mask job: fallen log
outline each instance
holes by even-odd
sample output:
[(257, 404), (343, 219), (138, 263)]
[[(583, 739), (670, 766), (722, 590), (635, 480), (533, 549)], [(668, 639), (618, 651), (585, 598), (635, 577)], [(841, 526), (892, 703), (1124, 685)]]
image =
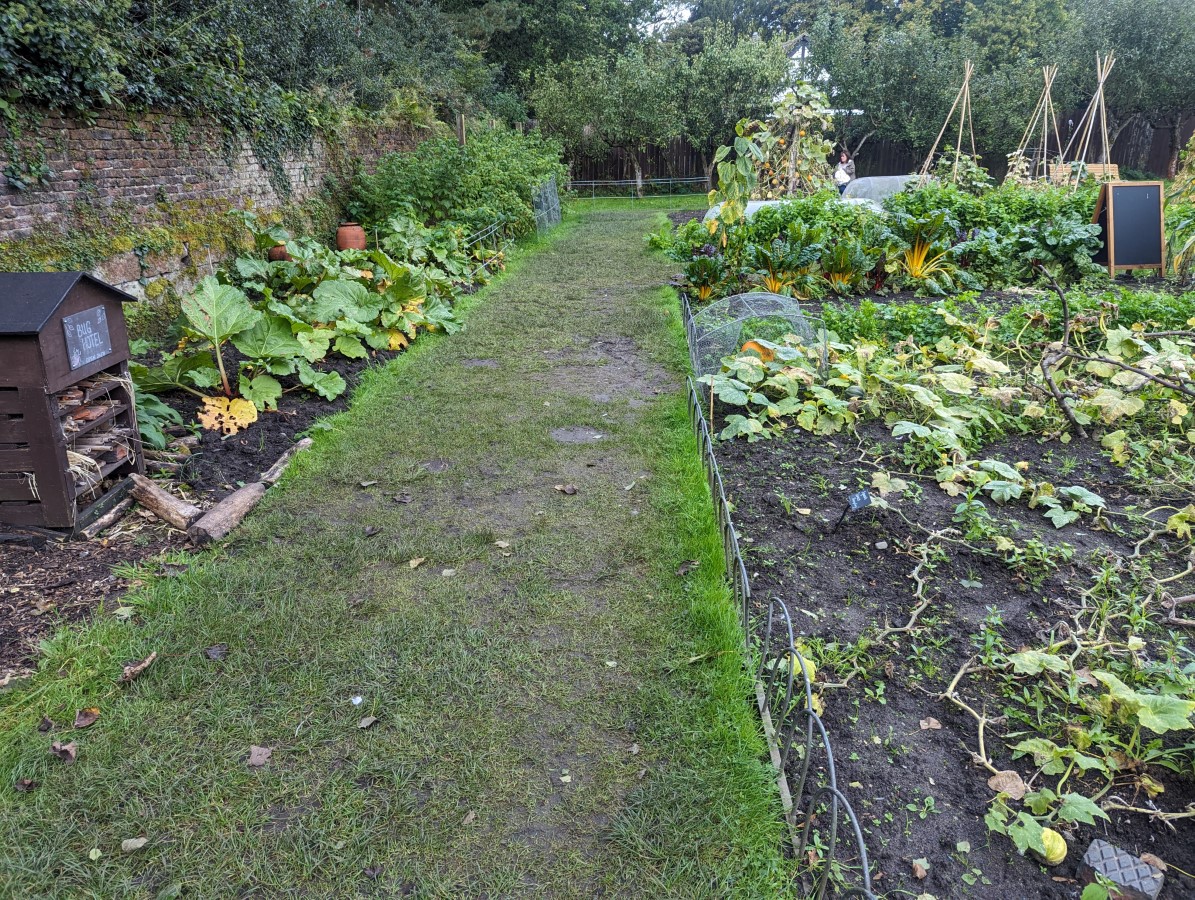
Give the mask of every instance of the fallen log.
[(248, 513), (264, 496), (267, 486), (260, 481), (246, 486), (229, 495), (205, 513), (187, 529), (188, 537), (197, 545), (201, 546), (225, 537), (241, 522)]
[(310, 447), (313, 442), (311, 438), (303, 438), (283, 454), (267, 471), (263, 473), (260, 480), (267, 485), (273, 485), (281, 478), (291, 460), (297, 453)]
[(91, 540), (122, 518), (134, 504), (134, 500), (131, 496), (123, 499), (106, 513), (78, 532), (81, 537), (87, 540)]
[(160, 488), (149, 479), (136, 473), (128, 476), (131, 483), (130, 494), (138, 503), (172, 526), (181, 530), (187, 530), (190, 523), (200, 516), (202, 512), (199, 508), (175, 497)]

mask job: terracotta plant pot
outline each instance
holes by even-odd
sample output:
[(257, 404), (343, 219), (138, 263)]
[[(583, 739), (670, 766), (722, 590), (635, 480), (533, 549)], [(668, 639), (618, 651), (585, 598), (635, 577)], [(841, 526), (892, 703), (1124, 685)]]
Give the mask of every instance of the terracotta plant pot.
[(279, 244), (269, 249), (268, 254), (269, 261), (292, 261), (292, 256), (288, 253), (284, 244)]
[(337, 250), (344, 250), (349, 249), (362, 250), (366, 249), (366, 234), (364, 229), (360, 224), (353, 222), (347, 222), (340, 225), (337, 231)]

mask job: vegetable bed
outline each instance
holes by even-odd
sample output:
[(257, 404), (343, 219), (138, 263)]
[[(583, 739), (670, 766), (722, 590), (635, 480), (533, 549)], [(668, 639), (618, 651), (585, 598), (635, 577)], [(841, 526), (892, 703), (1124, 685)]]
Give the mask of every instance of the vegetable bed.
[[(1162, 897), (1188, 897), (1195, 868), (1195, 654), (1189, 641), (1195, 460), (1185, 373), (1192, 364), (1194, 297), (1124, 293), (1076, 299), (1063, 317), (1060, 294), (1024, 294), (987, 305), (973, 295), (936, 304), (884, 302), (883, 297), (826, 306), (829, 368), (819, 369), (822, 347), (758, 339), (702, 380), (713, 385), (718, 453), (754, 590), (756, 635), (764, 638), (768, 602), (786, 600), (798, 629), (800, 653), (816, 666), (816, 697), (834, 744), (839, 772), (864, 829), (878, 890), (886, 895), (1078, 898), (1077, 864), (1095, 836), (1169, 865)], [(1039, 363), (1043, 353), (1056, 353), (1067, 321), (1078, 355), (1051, 368), (1063, 402), (1052, 397)], [(1053, 831), (1066, 844), (1067, 857), (1053, 867), (1042, 864)], [(843, 517), (849, 493), (869, 490), (873, 505)]]

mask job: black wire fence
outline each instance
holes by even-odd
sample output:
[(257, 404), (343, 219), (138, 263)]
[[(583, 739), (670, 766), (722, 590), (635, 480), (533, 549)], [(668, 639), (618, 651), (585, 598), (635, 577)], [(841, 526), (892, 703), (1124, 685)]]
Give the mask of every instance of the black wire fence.
[[(815, 695), (805, 660), (799, 651), (790, 612), (785, 601), (774, 597), (760, 613), (753, 608), (749, 580), (714, 449), (714, 439), (705, 412), (712, 400), (690, 376), (688, 382), (689, 408), (723, 540), (726, 576), (740, 610), (745, 652), (756, 659), (755, 680), (756, 698), (778, 784), (795, 857), (810, 900), (831, 896), (875, 900), (866, 846), (858, 819), (838, 782), (833, 747), (824, 723), (816, 710)], [(681, 294), (682, 310), (691, 362), (696, 372), (696, 329), (687, 296)]]

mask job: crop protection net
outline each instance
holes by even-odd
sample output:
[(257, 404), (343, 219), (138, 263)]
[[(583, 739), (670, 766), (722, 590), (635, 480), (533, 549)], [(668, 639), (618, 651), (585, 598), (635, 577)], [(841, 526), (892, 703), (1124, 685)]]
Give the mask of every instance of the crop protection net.
[(773, 293), (755, 292), (735, 295), (715, 302), (694, 312), (690, 321), (690, 345), (694, 374), (698, 377), (721, 371), (723, 359), (738, 352), (747, 341), (764, 340), (780, 344), (787, 338), (817, 348), (822, 369), (828, 364), (826, 332), (822, 319), (805, 315), (796, 299)]

